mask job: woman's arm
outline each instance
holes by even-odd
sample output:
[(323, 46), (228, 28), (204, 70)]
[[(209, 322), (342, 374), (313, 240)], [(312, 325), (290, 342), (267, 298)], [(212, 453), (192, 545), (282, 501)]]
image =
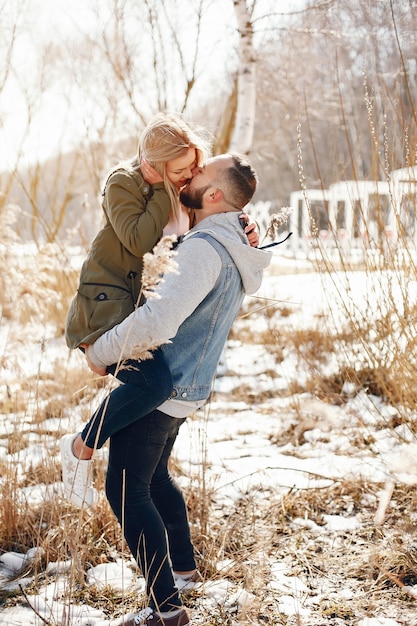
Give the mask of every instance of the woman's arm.
[(242, 212), (239, 219), (243, 220), (244, 226), (244, 231), (246, 234), (251, 247), (258, 247), (260, 238), (259, 228), (257, 224), (252, 217), (247, 214), (246, 212)]
[(170, 203), (168, 195), (162, 183), (157, 183), (152, 187), (144, 181), (141, 187), (131, 175), (126, 172), (117, 172), (108, 180), (103, 204), (109, 221), (122, 245), (128, 249), (132, 254), (139, 257), (152, 249), (162, 235), (162, 231), (168, 221), (170, 210)]

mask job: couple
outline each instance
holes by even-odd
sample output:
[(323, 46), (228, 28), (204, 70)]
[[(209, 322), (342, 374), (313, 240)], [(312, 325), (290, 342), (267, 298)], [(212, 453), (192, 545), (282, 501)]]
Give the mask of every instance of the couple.
[[(126, 540), (147, 581), (148, 607), (134, 615), (125, 616), (119, 623), (127, 626), (151, 624), (155, 626), (188, 626), (190, 619), (179, 594), (179, 588), (199, 579), (183, 496), (168, 471), (168, 460), (180, 427), (188, 415), (204, 404), (209, 396), (218, 361), (232, 323), (238, 312), (245, 293), (254, 293), (260, 286), (263, 270), (269, 263), (271, 254), (250, 246), (239, 220), (242, 210), (252, 197), (257, 185), (256, 174), (250, 165), (238, 155), (223, 155), (206, 160), (205, 164), (191, 163), (192, 180), (178, 194), (182, 206), (193, 211), (194, 224), (177, 249), (178, 274), (167, 274), (156, 290), (160, 299), (152, 298), (133, 311), (125, 320), (99, 336), (93, 343), (83, 342), (90, 368), (102, 375), (113, 371), (120, 358), (130, 359), (136, 346), (162, 344), (156, 352), (156, 360), (164, 364), (162, 369), (151, 360), (142, 362), (133, 369), (121, 369), (127, 382), (113, 391), (80, 436), (66, 435), (62, 443), (64, 485), (77, 493), (77, 500), (92, 504), (94, 491), (88, 480), (89, 460), (82, 460), (83, 453), (77, 452), (74, 440), (80, 439), (87, 459), (91, 448), (98, 447), (110, 436), (110, 450), (106, 484), (106, 495), (123, 529)], [(152, 170), (151, 163), (146, 161), (142, 168)], [(158, 376), (164, 370), (164, 379)]]

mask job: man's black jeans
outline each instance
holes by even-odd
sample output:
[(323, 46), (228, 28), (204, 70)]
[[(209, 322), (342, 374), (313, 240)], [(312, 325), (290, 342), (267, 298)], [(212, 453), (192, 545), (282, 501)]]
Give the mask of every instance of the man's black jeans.
[(183, 605), (174, 583), (172, 571), (190, 571), (196, 568), (193, 546), (191, 540), (186, 505), (181, 492), (168, 470), (168, 461), (180, 427), (186, 418), (175, 418), (155, 410), (114, 435), (110, 440), (109, 462), (106, 483), (106, 495), (115, 514), (118, 519), (129, 547), (139, 566), (146, 581), (149, 607), (161, 611), (168, 611)]

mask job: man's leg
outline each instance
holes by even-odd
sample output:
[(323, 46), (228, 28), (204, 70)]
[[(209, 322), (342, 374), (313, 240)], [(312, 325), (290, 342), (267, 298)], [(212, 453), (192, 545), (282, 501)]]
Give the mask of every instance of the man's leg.
[(193, 572), (196, 568), (193, 545), (191, 541), (189, 524), (186, 504), (182, 492), (169, 471), (168, 466), (169, 458), (175, 439), (169, 439), (151, 481), (151, 497), (162, 518), (168, 534), (169, 550), (174, 572)]
[(162, 458), (167, 461), (180, 426), (184, 420), (171, 417), (157, 411), (154, 411), (111, 437), (109, 463), (106, 484), (106, 491), (110, 504), (120, 523), (132, 554), (136, 558), (146, 580), (150, 607), (157, 611), (170, 611), (181, 607), (182, 603), (174, 583), (167, 543), (167, 530), (160, 514), (151, 497), (150, 486), (155, 471)]

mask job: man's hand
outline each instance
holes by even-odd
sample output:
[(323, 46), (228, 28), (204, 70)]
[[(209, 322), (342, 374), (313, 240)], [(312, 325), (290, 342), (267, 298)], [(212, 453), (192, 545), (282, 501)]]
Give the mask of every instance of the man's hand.
[(163, 182), (163, 178), (160, 175), (149, 163), (146, 159), (142, 159), (141, 162), (140, 167), (142, 175), (145, 181), (152, 185), (157, 184), (155, 183)]
[(89, 345), (87, 344), (80, 344), (83, 349), (84, 347), (85, 353), (85, 355), (89, 369), (95, 373), (101, 376), (106, 376), (107, 374), (107, 368), (105, 367), (99, 367), (94, 364), (90, 359), (88, 353)]
[(242, 212), (239, 218), (246, 221), (246, 225), (243, 230), (247, 236), (249, 242), (252, 247), (258, 247), (260, 238), (259, 229), (257, 224), (246, 212)]

